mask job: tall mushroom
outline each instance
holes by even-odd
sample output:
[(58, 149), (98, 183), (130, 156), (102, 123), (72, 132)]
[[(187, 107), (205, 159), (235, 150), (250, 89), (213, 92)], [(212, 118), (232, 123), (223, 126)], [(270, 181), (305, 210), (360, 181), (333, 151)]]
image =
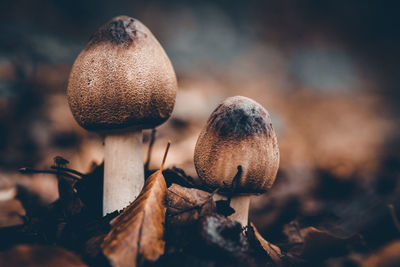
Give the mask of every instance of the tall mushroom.
[(70, 74), (67, 91), (67, 98), (74, 117), (79, 124), (85, 129), (98, 132), (105, 135), (104, 146), (104, 158), (105, 162), (104, 173), (104, 183), (103, 214), (124, 208), (139, 195), (144, 183), (144, 176), (142, 152), (142, 129), (152, 128), (161, 124), (169, 118), (174, 107), (177, 90), (177, 82), (174, 70), (168, 57), (159, 43), (147, 27), (137, 20), (126, 16), (120, 16), (114, 18), (96, 31), (75, 61)]
[(245, 227), (248, 223), (248, 213), (251, 195), (262, 193), (271, 187), (275, 180), (279, 165), (279, 150), (276, 137), (269, 114), (260, 104), (249, 98), (241, 96), (228, 97), (215, 109), (209, 118), (206, 125), (202, 130), (197, 141), (194, 154), (194, 161), (197, 173), (202, 181), (210, 188), (217, 189), (220, 194), (228, 194), (232, 195), (230, 205), (236, 212), (229, 217), (239, 222)]

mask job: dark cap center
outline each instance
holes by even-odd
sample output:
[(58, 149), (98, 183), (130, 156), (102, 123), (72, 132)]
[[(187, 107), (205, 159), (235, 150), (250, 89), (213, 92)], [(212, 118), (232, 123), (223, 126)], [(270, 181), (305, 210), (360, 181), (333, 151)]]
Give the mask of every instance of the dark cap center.
[(229, 105), (221, 104), (212, 114), (208, 122), (208, 130), (213, 130), (220, 136), (225, 136), (229, 135), (238, 136), (245, 136), (257, 134), (268, 133), (272, 130), (272, 125), (266, 112), (260, 107), (247, 103), (242, 102)]
[(135, 21), (133, 18), (122, 16), (123, 17), (118, 17), (112, 20), (97, 30), (91, 37), (89, 43), (89, 47), (92, 45), (97, 44), (101, 42), (110, 42), (117, 45), (129, 45), (134, 41), (137, 36), (137, 30), (135, 26)]

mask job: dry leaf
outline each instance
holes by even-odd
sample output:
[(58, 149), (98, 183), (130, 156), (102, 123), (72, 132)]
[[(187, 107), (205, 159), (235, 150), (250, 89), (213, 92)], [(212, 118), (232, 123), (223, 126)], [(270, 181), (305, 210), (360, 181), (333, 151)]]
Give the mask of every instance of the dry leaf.
[(22, 225), (24, 222), (23, 218), (26, 214), (25, 210), (22, 205), (20, 201), (16, 199), (9, 199), (11, 200), (4, 201), (0, 201), (0, 227), (4, 227)]
[(18, 245), (6, 251), (0, 253), (0, 266), (5, 267), (52, 267), (56, 266), (63, 267), (83, 267), (88, 266), (80, 260), (78, 256), (71, 252), (60, 247), (52, 246), (26, 245)]
[(390, 243), (371, 255), (363, 262), (362, 266), (365, 267), (383, 267), (396, 266), (400, 266), (400, 240), (393, 241), (395, 242)]
[(261, 246), (265, 251), (268, 255), (274, 262), (277, 266), (281, 266), (282, 265), (281, 256), (281, 251), (279, 247), (265, 240), (258, 231), (255, 226), (252, 222), (250, 222), (250, 226), (251, 228), (254, 232), (254, 236), (258, 241)]
[[(163, 239), (164, 232), (165, 212), (164, 202), (167, 188), (162, 172), (166, 154), (165, 154), (163, 163), (160, 169), (148, 178), (138, 198), (132, 203), (117, 217), (111, 222), (112, 228), (105, 238), (101, 246), (104, 254), (108, 259), (110, 263), (113, 267), (127, 266), (131, 267), (146, 261), (156, 261), (164, 252), (165, 243)], [(168, 152), (169, 143), (166, 152)]]
[(302, 258), (308, 258), (321, 257), (324, 255), (328, 256), (329, 255), (341, 255), (346, 254), (348, 250), (348, 246), (352, 243), (359, 241), (359, 236), (353, 236), (348, 238), (344, 238), (336, 236), (326, 231), (320, 230), (313, 227), (308, 227), (301, 230), (301, 234), (304, 238), (304, 242), (302, 252)]
[(148, 178), (142, 191), (138, 198), (119, 215), (112, 223), (112, 229), (105, 238), (102, 244), (103, 252), (110, 262), (112, 266), (137, 266), (135, 264), (144, 260), (153, 261), (163, 254), (165, 243), (163, 239), (165, 215), (164, 199), (166, 192), (166, 185), (163, 177), (161, 171), (157, 171)]
[(299, 257), (303, 259), (318, 261), (332, 257), (344, 255), (348, 252), (351, 247), (356, 246), (360, 246), (361, 242), (360, 237), (356, 235), (345, 237), (337, 236), (325, 230), (320, 230), (314, 227), (309, 227), (298, 229), (298, 225), (294, 222), (293, 222), (285, 226), (284, 231), (288, 238), (290, 243), (295, 244), (290, 250), (291, 254)]
[(168, 224), (181, 225), (186, 225), (198, 220), (200, 216), (210, 215), (216, 212), (215, 203), (212, 198), (212, 194), (208, 192), (193, 188), (187, 188), (177, 184), (172, 184), (168, 189), (166, 198), (168, 219)]

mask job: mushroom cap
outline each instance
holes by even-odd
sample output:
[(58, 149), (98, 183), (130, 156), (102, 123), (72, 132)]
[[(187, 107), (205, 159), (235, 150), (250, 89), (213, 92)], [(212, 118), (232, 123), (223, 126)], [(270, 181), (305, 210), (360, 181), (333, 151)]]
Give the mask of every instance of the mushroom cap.
[[(237, 96), (227, 98), (214, 110), (200, 134), (195, 147), (194, 160), (196, 170), (200, 178), (206, 185), (212, 189), (219, 189), (219, 193), (225, 193), (230, 192), (250, 194), (255, 193), (262, 193), (271, 187), (275, 180), (279, 165), (279, 150), (276, 135), (272, 125), (269, 113), (260, 104), (249, 98), (241, 96)], [(242, 168), (242, 172), (239, 180), (237, 180), (233, 186), (233, 180), (238, 171), (239, 164)]]
[(151, 128), (161, 124), (169, 118), (174, 107), (177, 90), (177, 82), (175, 73), (172, 65), (164, 50), (148, 28), (139, 21), (127, 16), (120, 16), (114, 18), (94, 33), (87, 44), (74, 63), (70, 74), (67, 91), (67, 96), (70, 107), (76, 121), (85, 129), (99, 131), (132, 127), (144, 128)]

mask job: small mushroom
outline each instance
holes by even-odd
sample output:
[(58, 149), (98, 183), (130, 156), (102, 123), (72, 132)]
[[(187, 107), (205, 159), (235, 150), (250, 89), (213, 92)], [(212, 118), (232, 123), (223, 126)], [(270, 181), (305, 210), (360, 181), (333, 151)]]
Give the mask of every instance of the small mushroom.
[(103, 215), (124, 208), (138, 196), (144, 184), (144, 176), (142, 152), (142, 129), (154, 128), (167, 120), (170, 116), (174, 107), (177, 90), (177, 82), (175, 72), (167, 55), (159, 43), (147, 27), (137, 20), (126, 16), (120, 16), (112, 19), (93, 34), (86, 46), (77, 58), (73, 65), (68, 82), (67, 97), (73, 115), (77, 122), (85, 129), (98, 132), (105, 135), (104, 146), (104, 158), (105, 162), (104, 173)]
[(197, 141), (194, 154), (194, 161), (197, 173), (202, 181), (213, 190), (218, 189), (218, 194), (231, 196), (230, 206), (236, 211), (229, 218), (240, 222), (245, 227), (248, 223), (248, 213), (251, 195), (263, 193), (272, 186), (275, 180), (279, 165), (279, 150), (276, 135), (272, 125), (269, 113), (258, 103), (249, 98), (241, 96), (228, 97), (215, 109), (209, 118), (206, 125), (202, 130)]

